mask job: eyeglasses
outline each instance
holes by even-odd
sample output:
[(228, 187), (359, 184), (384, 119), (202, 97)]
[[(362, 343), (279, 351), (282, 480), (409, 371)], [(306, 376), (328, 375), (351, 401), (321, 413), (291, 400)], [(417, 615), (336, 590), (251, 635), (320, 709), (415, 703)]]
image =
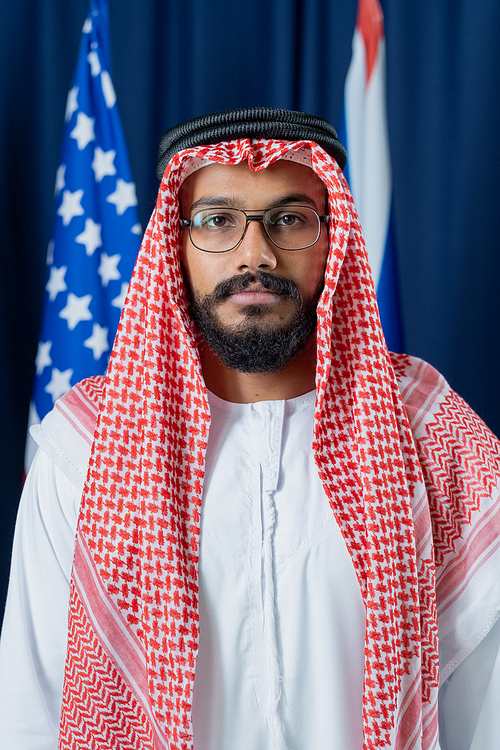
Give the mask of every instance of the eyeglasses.
[(328, 223), (329, 215), (320, 216), (312, 207), (292, 205), (268, 209), (260, 214), (250, 214), (243, 210), (232, 208), (213, 208), (200, 210), (193, 214), (190, 220), (180, 218), (181, 227), (189, 227), (189, 234), (192, 244), (199, 250), (211, 253), (220, 253), (227, 252), (237, 247), (243, 239), (250, 221), (261, 221), (269, 241), (279, 248), (292, 251), (308, 248), (318, 241), (321, 230), (321, 223)]

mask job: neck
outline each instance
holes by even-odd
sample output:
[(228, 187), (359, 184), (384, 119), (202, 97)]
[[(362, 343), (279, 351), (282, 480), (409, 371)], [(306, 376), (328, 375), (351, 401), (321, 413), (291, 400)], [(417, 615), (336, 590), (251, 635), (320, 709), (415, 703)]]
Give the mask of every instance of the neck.
[(291, 399), (309, 392), (315, 388), (316, 352), (316, 345), (315, 336), (312, 336), (304, 350), (279, 372), (275, 373), (244, 373), (226, 367), (205, 343), (200, 351), (203, 374), (207, 388), (220, 398), (235, 403), (253, 403), (258, 401)]

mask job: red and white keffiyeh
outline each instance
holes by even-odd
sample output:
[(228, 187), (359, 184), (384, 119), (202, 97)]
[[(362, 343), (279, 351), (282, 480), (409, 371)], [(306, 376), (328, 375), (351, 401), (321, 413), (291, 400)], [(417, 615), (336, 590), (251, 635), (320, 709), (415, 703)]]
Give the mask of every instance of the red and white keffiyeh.
[(317, 391), (313, 448), (321, 479), (351, 555), (366, 607), (365, 675), (363, 708), (364, 748), (432, 749), (437, 747), (438, 656), (435, 575), (429, 502), (415, 445), (392, 364), (381, 331), (373, 285), (357, 215), (342, 172), (331, 157), (315, 143), (244, 139), (220, 144), (195, 147), (176, 154), (167, 167), (134, 272), (111, 359), (100, 409), (78, 526), (71, 597), (68, 646), (60, 736), (60, 749), (105, 748), (112, 750), (189, 750), (193, 747), (191, 705), (199, 634), (197, 569), (205, 453), (210, 422), (210, 412), (193, 328), (189, 318), (180, 265), (178, 192), (187, 158), (202, 157), (229, 165), (246, 159), (254, 171), (262, 170), (291, 150), (310, 149), (311, 166), (328, 188), (330, 215), (330, 250), (324, 289), (318, 307)]

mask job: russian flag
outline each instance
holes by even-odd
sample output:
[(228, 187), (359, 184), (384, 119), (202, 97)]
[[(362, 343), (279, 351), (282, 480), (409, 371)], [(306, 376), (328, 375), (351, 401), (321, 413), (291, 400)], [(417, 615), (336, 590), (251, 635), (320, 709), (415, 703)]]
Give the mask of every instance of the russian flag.
[(345, 84), (344, 116), (340, 136), (347, 148), (348, 162), (344, 171), (356, 204), (363, 231), (376, 289), (382, 325), (389, 349), (396, 352), (403, 352), (403, 340), (392, 219), (392, 181), (386, 109), (386, 62), (383, 12), (378, 0), (359, 0), (356, 25), (352, 46), (352, 57)]

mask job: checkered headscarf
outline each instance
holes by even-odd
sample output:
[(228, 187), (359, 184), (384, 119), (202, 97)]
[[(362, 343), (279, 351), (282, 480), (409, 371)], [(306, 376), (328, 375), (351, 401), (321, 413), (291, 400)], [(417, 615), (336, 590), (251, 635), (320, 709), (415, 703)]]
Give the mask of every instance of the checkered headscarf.
[(313, 448), (319, 474), (352, 558), (366, 608), (365, 678), (363, 708), (364, 748), (434, 748), (437, 720), (437, 631), (434, 595), (434, 570), (430, 534), (414, 527), (412, 512), (426, 498), (419, 463), (379, 321), (375, 295), (359, 222), (347, 184), (335, 160), (314, 142), (243, 138), (231, 141), (191, 147), (175, 154), (166, 167), (155, 209), (143, 241), (110, 362), (80, 514), (74, 568), (60, 748), (84, 747), (88, 738), (102, 737), (106, 748), (192, 749), (191, 703), (199, 633), (197, 570), (205, 453), (210, 423), (210, 412), (192, 323), (189, 318), (179, 259), (179, 221), (178, 192), (189, 158), (203, 158), (229, 165), (246, 160), (253, 171), (262, 170), (291, 151), (309, 150), (311, 167), (329, 190), (330, 246), (323, 293), (318, 304), (316, 394)]

